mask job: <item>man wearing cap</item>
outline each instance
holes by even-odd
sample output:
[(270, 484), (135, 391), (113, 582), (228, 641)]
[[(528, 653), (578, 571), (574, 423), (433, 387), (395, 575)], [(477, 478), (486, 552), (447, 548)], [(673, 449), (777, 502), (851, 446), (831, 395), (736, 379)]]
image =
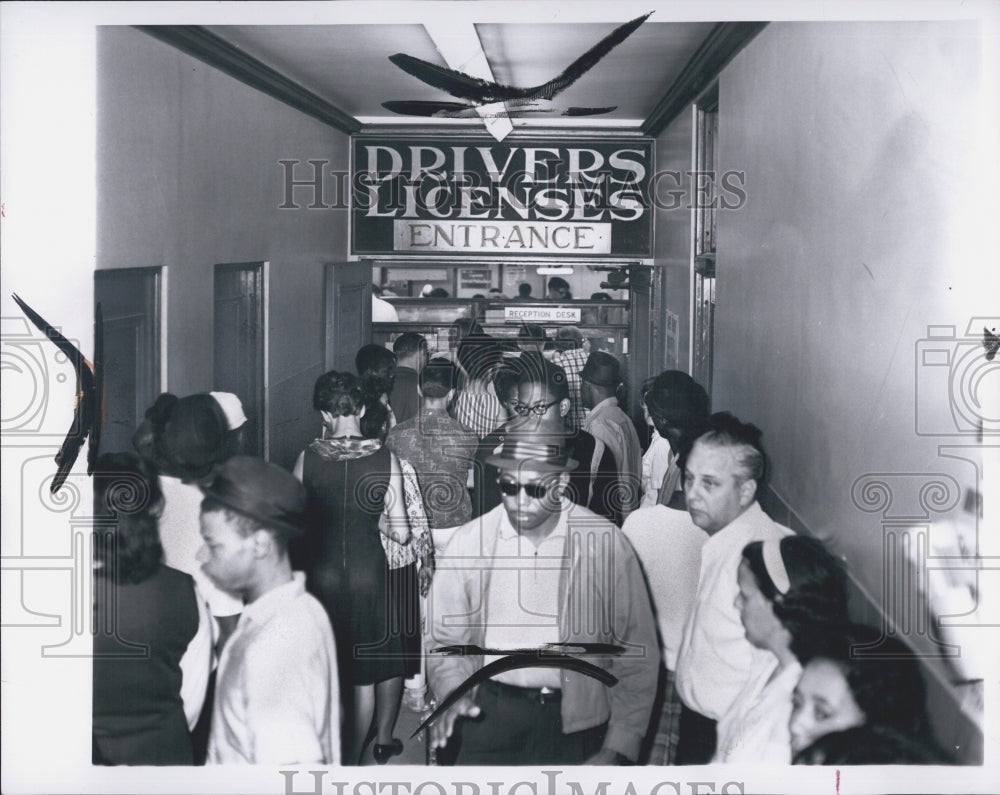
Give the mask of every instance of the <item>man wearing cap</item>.
[(715, 722), (727, 712), (749, 679), (765, 675), (764, 667), (773, 665), (773, 655), (752, 645), (747, 639), (735, 602), (738, 593), (737, 574), (743, 549), (749, 542), (781, 539), (792, 531), (768, 518), (756, 500), (766, 467), (759, 429), (725, 412), (711, 415), (707, 431), (697, 438), (685, 463), (684, 487), (687, 509), (693, 522), (710, 536), (701, 548), (701, 562), (696, 597), (686, 622), (677, 659), (676, 686), (684, 706), (680, 718), (676, 764), (706, 764), (712, 759), (716, 741)]
[(617, 358), (603, 351), (596, 351), (591, 353), (581, 373), (581, 392), (584, 405), (589, 411), (583, 428), (595, 437), (598, 443), (595, 458), (605, 447), (610, 449), (615, 459), (618, 477), (617, 489), (613, 499), (622, 520), (639, 505), (641, 496), (642, 452), (637, 432), (629, 417), (618, 405), (617, 390), (621, 382), (620, 365)]
[(337, 764), (339, 760), (339, 691), (334, 640), (328, 617), (320, 602), (305, 591), (304, 574), (292, 571), (287, 552), (288, 540), (302, 533), (307, 493), (290, 473), (259, 458), (237, 456), (224, 463), (202, 489), (201, 532), (204, 544), (198, 555), (204, 572), (217, 586), (240, 596), (246, 605), (220, 659), (208, 756), (209, 764)]
[(570, 667), (527, 666), (499, 672), (464, 694), (431, 725), (431, 747), (444, 748), (460, 717), (483, 717), (478, 721), (463, 721), (459, 765), (614, 764), (636, 759), (649, 721), (659, 662), (655, 625), (648, 597), (635, 554), (617, 527), (587, 509), (573, 504), (563, 493), (576, 462), (568, 458), (560, 440), (522, 428), (508, 434), (500, 452), (487, 461), (497, 467), (502, 504), (457, 530), (439, 561), (428, 599), (427, 673), (436, 697), (441, 701), (497, 656), (483, 653), (434, 654), (435, 647), (460, 645), (495, 651), (544, 647), (548, 644), (600, 643), (620, 646), (621, 654), (590, 654), (580, 657), (612, 674), (618, 681), (610, 686)]

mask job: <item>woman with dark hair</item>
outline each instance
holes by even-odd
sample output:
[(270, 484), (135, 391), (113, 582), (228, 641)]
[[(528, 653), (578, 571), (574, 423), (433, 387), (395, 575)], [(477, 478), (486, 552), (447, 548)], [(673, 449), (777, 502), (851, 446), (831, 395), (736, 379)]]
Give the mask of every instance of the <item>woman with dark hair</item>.
[(307, 587), (325, 606), (335, 632), (342, 694), (346, 700), (343, 759), (349, 764), (359, 763), (371, 733), (375, 740), (374, 759), (381, 764), (402, 751), (402, 742), (392, 736), (399, 710), (404, 675), (402, 640), (389, 630), (396, 610), (389, 605), (388, 564), (379, 533), (385, 533), (401, 544), (408, 543), (410, 534), (403, 499), (402, 478), (398, 461), (378, 438), (365, 438), (361, 426), (365, 398), (358, 378), (351, 373), (331, 371), (317, 378), (312, 403), (323, 419), (324, 437), (314, 440), (300, 455), (293, 471), (305, 486), (309, 496), (310, 527), (296, 554), (307, 574)]
[[(95, 631), (94, 635), (92, 748), (94, 764), (120, 765), (190, 765), (194, 763), (190, 730), (196, 723), (205, 695), (204, 688), (211, 662), (212, 633), (209, 613), (190, 575), (164, 565), (157, 524), (165, 504), (154, 465), (130, 453), (103, 454), (97, 460), (93, 480), (95, 504), (94, 589)], [(199, 690), (184, 687), (200, 681)]]
[(787, 763), (791, 761), (788, 719), (792, 708), (792, 694), (802, 670), (797, 657), (798, 642), (810, 626), (843, 622), (846, 614), (846, 575), (839, 562), (828, 553), (819, 541), (801, 536), (788, 536), (778, 540), (752, 542), (744, 548), (737, 578), (740, 590), (736, 602), (748, 641), (757, 648), (769, 650), (774, 656), (774, 665), (748, 682), (729, 710), (718, 722), (718, 743), (714, 763)]
[(643, 382), (640, 389), (640, 405), (645, 423), (645, 433), (639, 432), (645, 448), (642, 458), (642, 493), (641, 508), (658, 505), (658, 494), (665, 475), (675, 457), (667, 439), (661, 435), (654, 422), (647, 403), (647, 396), (652, 389), (655, 379), (650, 377)]
[(665, 440), (669, 453), (665, 463), (660, 459), (650, 474), (650, 491), (645, 494), (643, 505), (660, 504), (681, 509), (685, 508), (682, 480), (682, 473), (686, 458), (696, 438), (708, 428), (709, 412), (709, 400), (704, 388), (683, 371), (668, 370), (658, 374), (643, 395), (644, 408), (655, 431), (654, 440)]
[(790, 723), (791, 747), (795, 764), (900, 764), (940, 763), (946, 760), (930, 736), (925, 706), (925, 687), (917, 659), (905, 644), (873, 627), (861, 625), (849, 625), (838, 628), (826, 627), (808, 639), (799, 651), (805, 668), (794, 692)]

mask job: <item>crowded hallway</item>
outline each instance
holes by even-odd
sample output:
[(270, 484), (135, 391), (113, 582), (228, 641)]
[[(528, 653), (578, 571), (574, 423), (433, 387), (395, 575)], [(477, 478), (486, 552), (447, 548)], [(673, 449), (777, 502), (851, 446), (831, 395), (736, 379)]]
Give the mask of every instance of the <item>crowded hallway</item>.
[[(643, 783), (718, 771), (749, 791), (829, 791), (845, 772), (845, 791), (989, 791), (994, 770), (1000, 578), (996, 499), (1000, 390), (996, 201), (969, 187), (995, 184), (1000, 57), (993, 24), (979, 18), (752, 22), (681, 15), (670, 4), (452, 3), (449, 21), (434, 3), (410, 2), (397, 12), (349, 0), (309, 18), (237, 24), (210, 15), (174, 25), (144, 15), (52, 31), (70, 66), (46, 73), (27, 36), (4, 62), (6, 76), (43, 71), (45, 97), (88, 122), (65, 145), (65, 197), (3, 198), (5, 753), (44, 768), (28, 714), (44, 694), (80, 720), (50, 727), (51, 743), (93, 791), (140, 791), (161, 770), (178, 790), (254, 791), (250, 775), (267, 769), (271, 787), (298, 792), (342, 787), (341, 781), (391, 781), (390, 768), (430, 768), (441, 781), (519, 780), (520, 772), (628, 767)], [(8, 178), (41, 184), (62, 123), (8, 90), (11, 118), (29, 116), (24, 161), (3, 156)], [(450, 48), (451, 27), (476, 56)]]

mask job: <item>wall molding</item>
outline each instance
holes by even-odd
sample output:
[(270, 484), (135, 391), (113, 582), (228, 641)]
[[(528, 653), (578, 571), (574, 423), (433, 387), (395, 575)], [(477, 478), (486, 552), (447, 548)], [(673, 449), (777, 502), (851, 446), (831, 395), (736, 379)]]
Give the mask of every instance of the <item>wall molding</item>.
[(205, 63), (311, 117), (346, 134), (358, 132), (362, 127), (361, 122), (349, 114), (201, 26), (170, 26), (148, 25), (135, 28)]
[(688, 105), (693, 101), (714, 82), (724, 67), (756, 36), (767, 26), (768, 22), (726, 22), (715, 25), (642, 125), (641, 130), (643, 134), (655, 137)]

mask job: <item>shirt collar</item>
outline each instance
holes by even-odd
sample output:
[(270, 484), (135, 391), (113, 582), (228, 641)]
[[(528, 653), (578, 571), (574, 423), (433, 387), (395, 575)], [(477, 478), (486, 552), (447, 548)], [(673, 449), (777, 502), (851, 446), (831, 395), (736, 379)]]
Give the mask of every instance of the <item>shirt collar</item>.
[(617, 406), (618, 402), (617, 397), (611, 396), (601, 401), (594, 406), (590, 411), (595, 412), (604, 407)]
[[(568, 519), (569, 511), (574, 507), (574, 503), (570, 501), (564, 496), (561, 501), (559, 519), (556, 525), (545, 540), (561, 536), (566, 536), (568, 528)], [(499, 534), (501, 539), (508, 540), (518, 535), (517, 531), (510, 521), (505, 508), (501, 503)]]
[(289, 582), (272, 589), (245, 606), (240, 618), (240, 623), (251, 622), (264, 623), (277, 613), (286, 605), (305, 593), (305, 576), (303, 572), (293, 572), (293, 579)]

